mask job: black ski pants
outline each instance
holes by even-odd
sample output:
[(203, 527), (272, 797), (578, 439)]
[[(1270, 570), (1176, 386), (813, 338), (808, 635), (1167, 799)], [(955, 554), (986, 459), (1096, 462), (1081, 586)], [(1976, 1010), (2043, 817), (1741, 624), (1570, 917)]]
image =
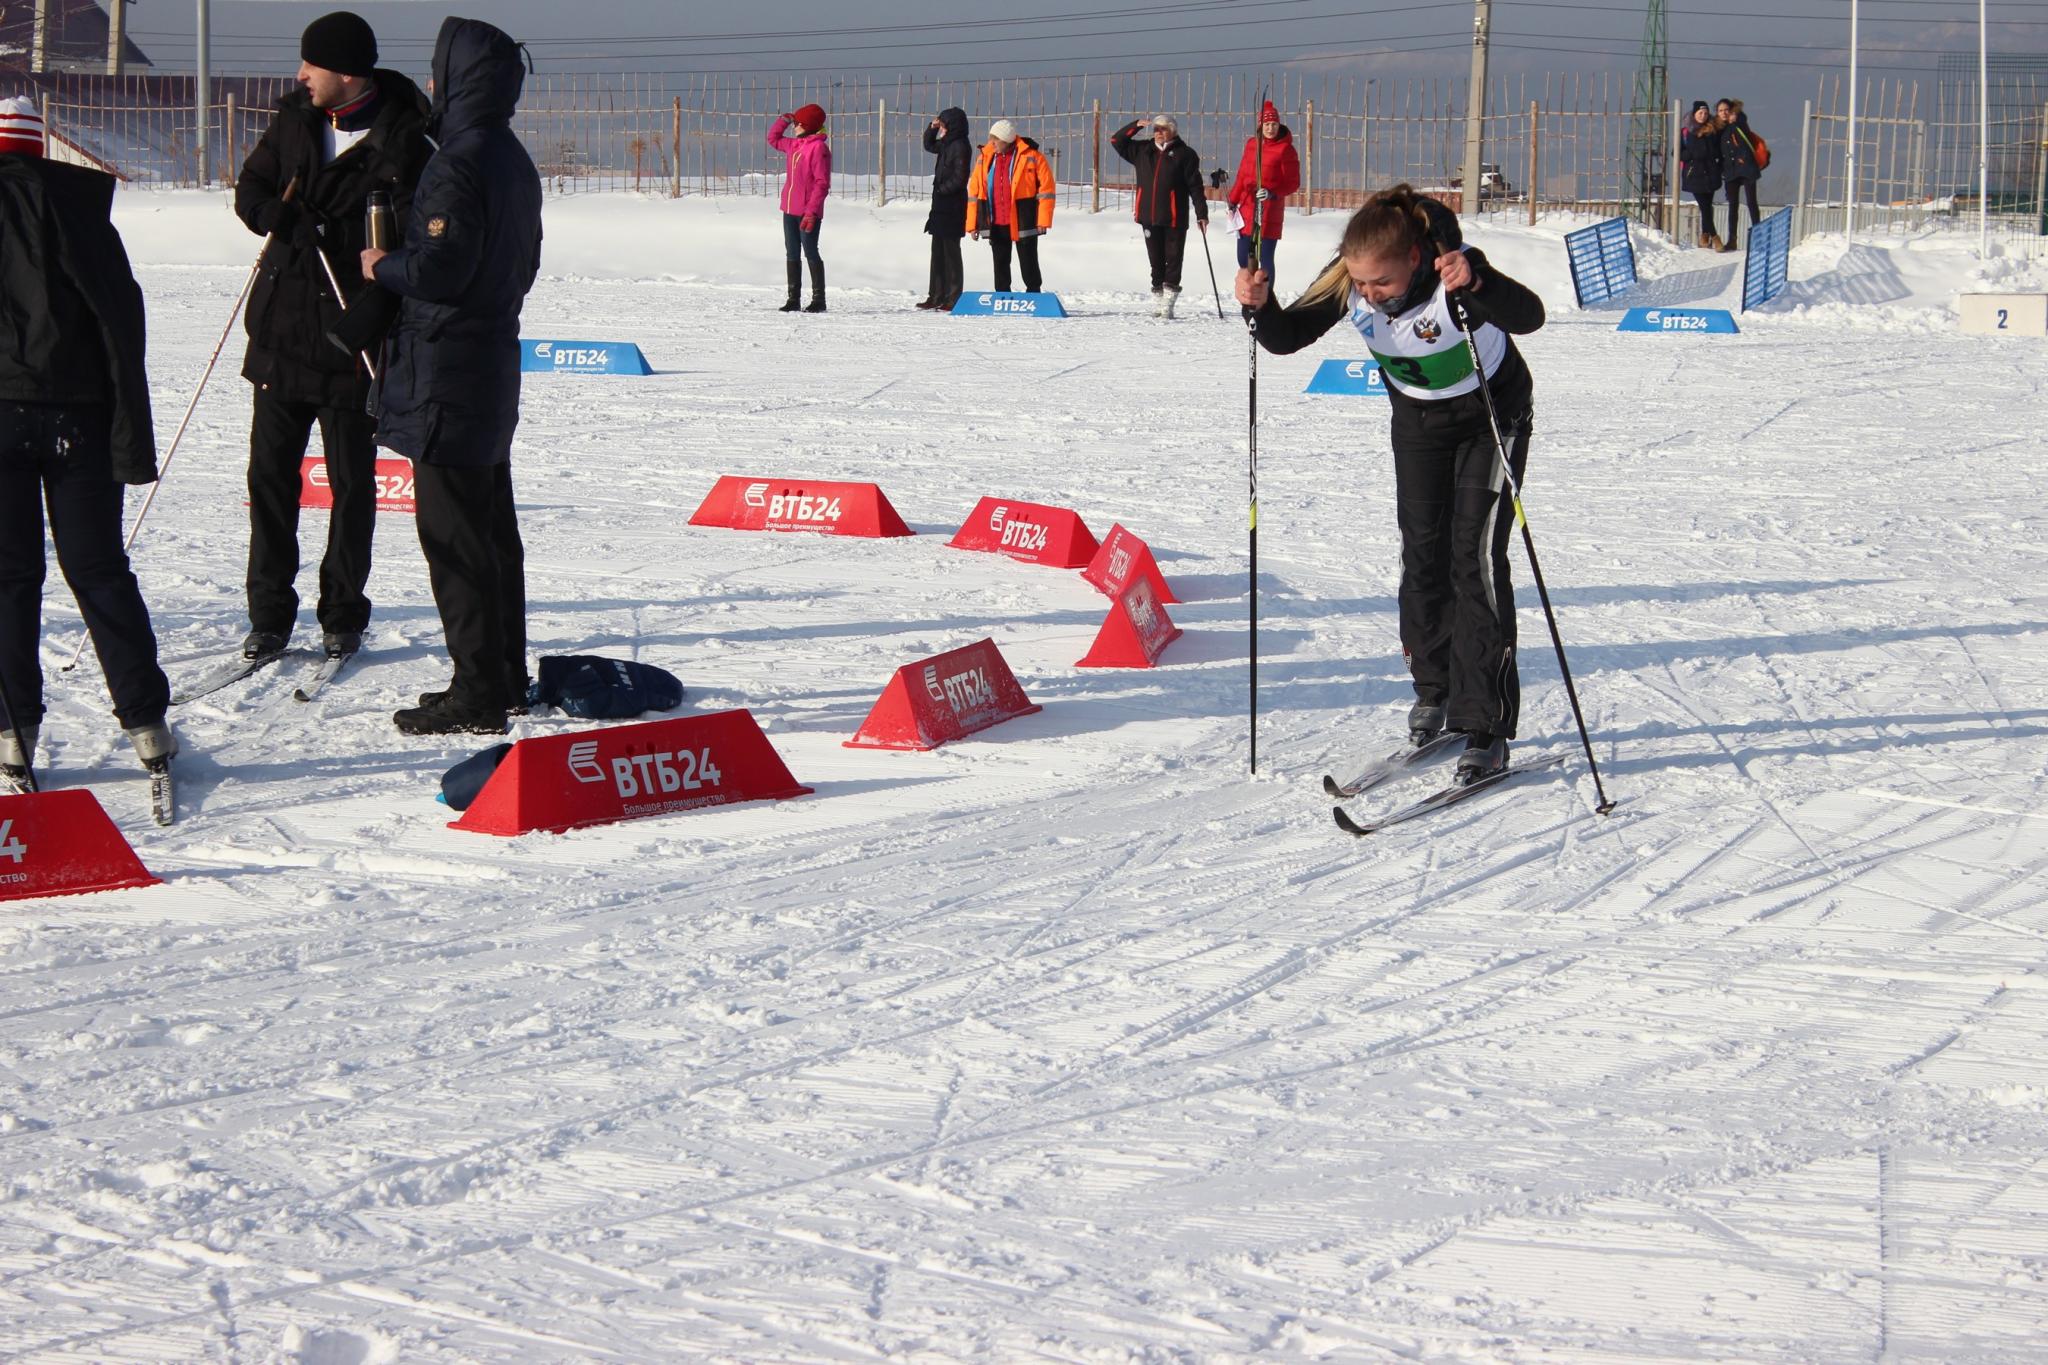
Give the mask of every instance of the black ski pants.
[(1157, 291), (1163, 286), (1178, 291), (1181, 287), (1183, 261), (1188, 230), (1184, 227), (1154, 225), (1143, 228), (1150, 269), (1150, 282), (1152, 290)]
[[(1491, 432), (1483, 418), (1475, 427), (1468, 416), (1421, 409), (1404, 421), (1398, 414), (1394, 443), (1398, 519), (1402, 542), (1402, 574), (1399, 593), (1400, 635), (1419, 701), (1446, 705), (1446, 728), (1513, 738), (1517, 730), (1519, 707), (1515, 610), (1507, 549), (1515, 523), (1513, 503), (1500, 470)], [(1506, 426), (1505, 436), (1518, 483), (1526, 463), (1531, 421), (1526, 412)]]
[[(1702, 190), (1695, 189), (1691, 192), (1698, 208), (1702, 233), (1718, 237), (1717, 220), (1716, 197), (1712, 189)], [(1731, 225), (1734, 219), (1731, 212)]]
[(489, 466), (445, 466), (422, 462), (415, 464), (418, 533), (452, 664), (451, 689), (462, 699), (487, 707), (523, 704), (527, 685), (524, 562), (508, 462)]
[(928, 297), (935, 303), (949, 308), (958, 301), (964, 287), (964, 270), (960, 238), (935, 235), (931, 237)]
[(319, 424), (327, 474), (334, 500), (319, 572), (318, 622), (323, 631), (362, 632), (368, 623), (371, 606), (365, 590), (371, 567), (376, 507), (374, 422), (361, 410), (288, 400), (260, 386), (255, 392), (248, 477), (251, 529), (245, 585), (252, 629), (290, 634), (300, 602), (294, 583), (300, 566), (298, 528), (302, 482), (301, 466), (314, 422)]
[(0, 400), (0, 676), (18, 713), (11, 721), (21, 727), (38, 724), (45, 712), (38, 646), (45, 575), (44, 509), (60, 569), (79, 606), (124, 730), (162, 721), (169, 702), (169, 683), (160, 667), (152, 624), (123, 545), (124, 488), (109, 475), (110, 412), (102, 405), (69, 406)]
[[(1008, 292), (1012, 289), (1011, 262), (1013, 243), (1008, 226), (999, 225), (990, 230), (989, 239), (993, 260), (994, 287), (997, 292)], [(1026, 292), (1040, 292), (1042, 281), (1038, 259), (1038, 236), (1016, 238), (1013, 245)]]

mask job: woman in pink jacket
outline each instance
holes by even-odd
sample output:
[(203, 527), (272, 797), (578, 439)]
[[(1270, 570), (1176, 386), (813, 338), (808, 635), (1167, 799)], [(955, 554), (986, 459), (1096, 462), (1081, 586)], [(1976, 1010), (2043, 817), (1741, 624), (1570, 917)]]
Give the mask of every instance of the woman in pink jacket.
[[(824, 204), (830, 188), (831, 154), (824, 130), (827, 115), (815, 102), (777, 118), (768, 129), (767, 144), (788, 157), (781, 202), (786, 250), (787, 298), (780, 311), (797, 311), (800, 305), (801, 271), (799, 248), (809, 265), (812, 285), (812, 301), (803, 311), (814, 313), (826, 312), (824, 267), (817, 243)], [(794, 126), (795, 136), (785, 136), (785, 129)]]

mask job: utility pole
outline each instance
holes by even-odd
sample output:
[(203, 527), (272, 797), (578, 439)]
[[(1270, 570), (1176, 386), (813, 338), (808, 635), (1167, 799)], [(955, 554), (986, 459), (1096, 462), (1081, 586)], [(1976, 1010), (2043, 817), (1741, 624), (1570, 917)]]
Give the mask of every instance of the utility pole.
[(1647, 226), (1658, 222), (1657, 203), (1668, 187), (1670, 151), (1666, 120), (1670, 103), (1668, 88), (1668, 48), (1665, 0), (1649, 0), (1636, 80), (1623, 169), (1629, 211)]
[(50, 7), (53, 0), (35, 0), (32, 33), (30, 71), (39, 74), (47, 70), (49, 43)]
[(120, 78), (125, 72), (125, 11), (129, 0), (108, 0), (109, 14), (109, 43), (107, 59), (107, 75)]
[(195, 146), (197, 157), (197, 183), (202, 189), (208, 185), (210, 92), (209, 45), (210, 0), (197, 0), (195, 40)]
[(1475, 216), (1479, 210), (1481, 187), (1483, 136), (1483, 121), (1485, 113), (1490, 19), (1490, 0), (1475, 0), (1472, 61), (1468, 91), (1468, 119), (1460, 209), (1464, 216)]

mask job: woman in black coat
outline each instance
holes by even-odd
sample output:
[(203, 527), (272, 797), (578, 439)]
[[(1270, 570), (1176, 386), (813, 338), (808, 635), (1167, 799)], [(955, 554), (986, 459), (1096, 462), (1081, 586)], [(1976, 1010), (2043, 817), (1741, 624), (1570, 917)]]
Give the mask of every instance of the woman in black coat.
[(1696, 245), (1712, 250), (1719, 248), (1715, 203), (1722, 184), (1722, 170), (1719, 135), (1710, 106), (1703, 100), (1694, 102), (1689, 120), (1681, 135), (1679, 155), (1684, 189), (1692, 195), (1698, 207), (1701, 227)]
[(954, 107), (943, 110), (923, 132), (923, 149), (937, 156), (932, 189), (931, 207), (924, 230), (931, 235), (930, 272), (927, 296), (916, 305), (919, 309), (950, 310), (960, 297), (964, 282), (961, 241), (966, 232), (967, 192), (973, 149), (969, 144), (967, 118), (962, 109)]
[(1729, 213), (1728, 232), (1720, 250), (1730, 253), (1736, 249), (1738, 234), (1738, 192), (1745, 194), (1751, 228), (1755, 228), (1761, 220), (1756, 187), (1761, 172), (1749, 123), (1741, 101), (1723, 98), (1717, 106), (1716, 125), (1719, 129), (1721, 164)]

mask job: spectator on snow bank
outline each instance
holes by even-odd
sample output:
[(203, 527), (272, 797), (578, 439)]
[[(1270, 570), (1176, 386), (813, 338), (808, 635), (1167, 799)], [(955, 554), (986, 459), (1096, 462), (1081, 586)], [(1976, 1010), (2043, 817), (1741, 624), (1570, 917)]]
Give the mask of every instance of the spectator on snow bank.
[(1755, 229), (1761, 219), (1756, 189), (1762, 168), (1757, 139), (1752, 133), (1741, 101), (1723, 98), (1718, 104), (1715, 126), (1719, 134), (1719, 149), (1729, 215), (1727, 236), (1721, 247), (1724, 252), (1736, 251), (1738, 232), (1738, 190), (1745, 195), (1750, 226)]
[(931, 236), (930, 272), (927, 296), (916, 305), (920, 309), (949, 310), (958, 301), (964, 287), (961, 239), (965, 236), (972, 152), (968, 142), (968, 123), (963, 110), (955, 107), (942, 110), (923, 133), (923, 149), (937, 156), (932, 186), (932, 199), (924, 230)]
[[(1187, 225), (1191, 213), (1206, 234), (1208, 222), (1207, 200), (1199, 169), (1200, 155), (1178, 138), (1176, 122), (1168, 115), (1146, 119), (1135, 120), (1111, 136), (1112, 149), (1135, 168), (1137, 187), (1134, 216), (1144, 232), (1157, 313), (1171, 317), (1180, 289)], [(1138, 131), (1149, 126), (1150, 140), (1138, 140)]]
[(44, 160), (44, 122), (30, 99), (0, 100), (0, 676), (12, 713), (0, 716), (0, 766), (21, 782), (31, 767), (44, 706), (38, 647), (45, 562), (44, 505), (60, 569), (76, 598), (103, 670), (117, 718), (145, 764), (174, 755), (177, 746), (165, 721), (170, 687), (159, 665), (152, 623), (122, 543), (123, 485), (153, 483), (157, 471), (145, 352), (144, 306), (119, 234), (109, 219), (116, 181), (100, 171)]
[(1235, 179), (1229, 191), (1228, 202), (1241, 218), (1236, 260), (1241, 269), (1249, 263), (1255, 210), (1260, 234), (1260, 267), (1272, 278), (1276, 246), (1282, 232), (1285, 198), (1301, 188), (1301, 164), (1289, 131), (1280, 121), (1276, 107), (1269, 100), (1261, 107), (1259, 128), (1247, 141)]
[[(785, 183), (781, 197), (786, 254), (787, 298), (779, 311), (797, 311), (800, 305), (801, 271), (799, 252), (808, 262), (812, 288), (812, 301), (803, 311), (814, 313), (826, 312), (824, 267), (818, 243), (824, 203), (830, 191), (831, 153), (824, 129), (827, 114), (815, 102), (777, 118), (767, 132), (768, 145), (787, 156)], [(795, 136), (784, 136), (786, 128), (795, 127)]]
[(1034, 140), (1019, 135), (1010, 120), (1000, 119), (991, 125), (988, 142), (981, 148), (969, 179), (966, 227), (977, 240), (986, 232), (992, 249), (995, 290), (1007, 292), (1011, 287), (1010, 261), (1013, 243), (1026, 291), (1038, 292), (1042, 285), (1036, 239), (1050, 230), (1056, 199), (1056, 186), (1051, 165)]
[(1701, 227), (1696, 245), (1711, 250), (1719, 250), (1720, 238), (1717, 230), (1715, 203), (1722, 184), (1722, 171), (1719, 131), (1708, 104), (1703, 100), (1694, 102), (1689, 119), (1681, 134), (1679, 154), (1683, 188), (1692, 195), (1698, 207)]

